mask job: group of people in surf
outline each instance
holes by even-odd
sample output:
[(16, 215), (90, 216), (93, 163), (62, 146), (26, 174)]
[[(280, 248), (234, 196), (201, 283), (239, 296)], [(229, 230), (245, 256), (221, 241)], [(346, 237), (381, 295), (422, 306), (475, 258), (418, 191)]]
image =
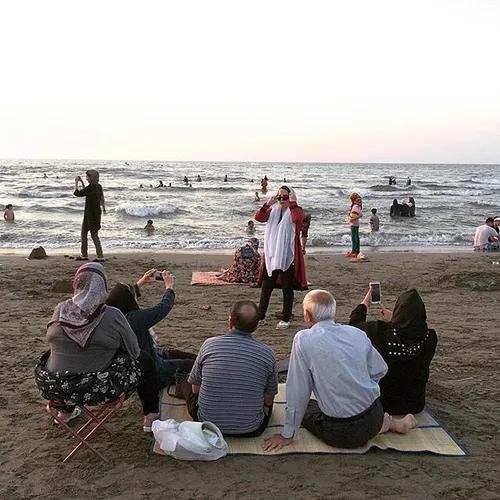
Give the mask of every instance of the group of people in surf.
[(390, 208), (390, 216), (394, 218), (395, 217), (415, 217), (415, 201), (413, 197), (409, 197), (407, 203), (404, 199), (400, 204), (397, 199), (393, 199), (393, 203)]

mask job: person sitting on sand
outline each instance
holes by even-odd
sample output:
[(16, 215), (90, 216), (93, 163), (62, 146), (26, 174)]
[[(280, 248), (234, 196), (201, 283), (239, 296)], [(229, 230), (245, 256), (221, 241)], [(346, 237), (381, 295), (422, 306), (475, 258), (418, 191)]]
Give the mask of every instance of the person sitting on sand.
[[(385, 413), (379, 398), (380, 394), (379, 382), (387, 371), (387, 366), (382, 357), (371, 344), (365, 333), (354, 327), (335, 323), (336, 303), (331, 293), (324, 290), (313, 290), (306, 295), (303, 302), (304, 320), (309, 329), (299, 331), (294, 337), (286, 385), (287, 405), (283, 431), (279, 434), (268, 435), (264, 439), (264, 451), (276, 451), (290, 444), (298, 434), (301, 425), (327, 444), (338, 448), (354, 448), (362, 446), (376, 435), (390, 431), (405, 433), (417, 425), (412, 413), (399, 420)], [(312, 391), (317, 399), (310, 399)]]
[(15, 215), (13, 209), (13, 205), (11, 204), (7, 204), (3, 215), (5, 221), (8, 222), (14, 222), (15, 218)]
[(202, 346), (187, 380), (180, 380), (176, 386), (176, 396), (187, 401), (188, 411), (194, 421), (210, 421), (219, 427), (223, 434), (241, 437), (257, 437), (267, 428), (272, 412), (274, 398), (278, 391), (278, 374), (275, 353), (270, 347), (254, 338), (252, 334), (257, 328), (259, 321), (259, 312), (256, 304), (249, 300), (242, 300), (235, 303), (231, 308), (229, 318), (229, 333), (207, 339)]
[(158, 374), (160, 388), (169, 386), (174, 380), (174, 376), (178, 371), (188, 373), (192, 366), (196, 355), (171, 348), (160, 348), (156, 346), (156, 336), (152, 328), (167, 316), (173, 307), (175, 298), (174, 288), (174, 277), (169, 271), (163, 271), (160, 276), (165, 288), (161, 302), (155, 306), (141, 309), (136, 299), (141, 296), (141, 289), (144, 285), (159, 282), (160, 280), (155, 279), (156, 269), (150, 269), (140, 278), (135, 285), (129, 285), (122, 283), (115, 285), (108, 295), (106, 303), (111, 306), (118, 308), (125, 316), (136, 336), (140, 348), (152, 356), (154, 360)]
[(149, 354), (140, 350), (136, 336), (122, 313), (114, 307), (106, 307), (107, 281), (106, 270), (100, 263), (90, 262), (79, 267), (75, 274), (73, 282), (74, 292), (73, 297), (57, 305), (48, 326), (46, 337), (51, 349), (42, 356), (35, 369), (36, 382), (44, 398), (65, 404), (57, 415), (66, 422), (79, 415), (80, 410), (77, 405), (99, 405), (115, 400), (124, 393), (129, 395), (137, 389), (143, 408), (143, 429), (150, 432), (152, 422), (159, 417), (158, 399), (159, 395), (158, 377), (153, 360)]
[(151, 233), (155, 231), (155, 228), (153, 224), (153, 220), (149, 219), (147, 222), (147, 223), (144, 228), (145, 231), (149, 233)]
[(243, 283), (256, 284), (258, 279), (258, 275), (261, 262), (261, 257), (258, 251), (259, 245), (259, 240), (256, 238), (250, 238), (247, 242), (245, 246), (240, 248), (235, 251), (232, 265), (226, 270), (216, 277), (223, 281), (231, 283)]
[(380, 400), (385, 411), (392, 414), (420, 413), (425, 407), (426, 384), (429, 378), (429, 367), (435, 353), (437, 342), (437, 336), (435, 331), (428, 328), (425, 306), (418, 292), (414, 289), (403, 292), (398, 298), (392, 312), (381, 305), (379, 311), (380, 320), (366, 321), (367, 311), (371, 304), (371, 288), (363, 300), (350, 314), (349, 324), (362, 330), (366, 333), (372, 344), (383, 357), (388, 366), (388, 372), (379, 384), (381, 392)]
[(398, 217), (401, 215), (400, 210), (400, 206), (397, 199), (395, 199), (394, 198), (393, 203), (390, 208), (390, 217)]
[(479, 251), (494, 251), (499, 250), (500, 246), (500, 237), (496, 232), (494, 228), (494, 220), (492, 217), (488, 217), (486, 220), (484, 225), (479, 226), (476, 230), (474, 240), (474, 250)]

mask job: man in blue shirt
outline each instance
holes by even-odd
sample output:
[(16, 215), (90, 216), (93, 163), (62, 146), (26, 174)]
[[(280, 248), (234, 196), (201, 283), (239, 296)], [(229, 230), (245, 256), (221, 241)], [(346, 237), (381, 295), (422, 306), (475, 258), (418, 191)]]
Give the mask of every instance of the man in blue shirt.
[[(392, 431), (403, 433), (416, 426), (416, 419), (410, 413), (398, 421), (384, 412), (379, 400), (380, 392), (378, 383), (387, 371), (387, 366), (382, 357), (372, 345), (365, 333), (357, 328), (335, 323), (336, 303), (332, 295), (324, 290), (314, 290), (306, 295), (303, 302), (304, 320), (309, 328), (298, 332), (294, 337), (287, 380), (287, 408), (283, 432), (265, 437), (265, 451), (275, 451), (290, 444), (299, 433), (300, 424), (329, 445), (341, 448), (355, 448), (363, 445), (377, 434)], [(310, 399), (312, 391), (317, 399)]]

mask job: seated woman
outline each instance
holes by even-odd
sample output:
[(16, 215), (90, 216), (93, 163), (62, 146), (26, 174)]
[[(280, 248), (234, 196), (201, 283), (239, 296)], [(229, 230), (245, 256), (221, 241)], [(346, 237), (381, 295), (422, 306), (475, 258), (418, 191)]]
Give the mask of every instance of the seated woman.
[(233, 262), (230, 268), (224, 271), (217, 278), (230, 283), (244, 283), (255, 284), (257, 281), (261, 261), (261, 257), (258, 251), (259, 241), (257, 238), (249, 238), (245, 246), (235, 251)]
[(398, 217), (401, 215), (400, 210), (400, 206), (397, 199), (395, 199), (394, 198), (393, 203), (390, 208), (390, 216), (393, 217)]
[(107, 278), (105, 268), (99, 263), (89, 262), (78, 268), (73, 281), (74, 297), (57, 305), (47, 328), (47, 338), (50, 348), (41, 358), (35, 369), (36, 382), (44, 398), (65, 404), (58, 416), (67, 422), (80, 414), (79, 405), (99, 405), (115, 400), (124, 393), (130, 395), (137, 389), (142, 404), (144, 416), (143, 429), (150, 432), (152, 422), (159, 417), (158, 399), (159, 395), (158, 378), (153, 360), (150, 355), (140, 350), (136, 337), (122, 313), (116, 309), (105, 305), (107, 290)]
[[(169, 387), (174, 381), (176, 372), (189, 373), (194, 363), (197, 355), (165, 347), (161, 348), (156, 346), (156, 336), (151, 328), (167, 316), (174, 305), (175, 295), (173, 290), (174, 282), (174, 277), (168, 270), (158, 273), (156, 269), (151, 269), (144, 274), (135, 285), (129, 285), (122, 283), (116, 284), (109, 294), (106, 303), (119, 309), (125, 316), (136, 337), (140, 348), (151, 356), (155, 363), (159, 379), (160, 388)], [(140, 289), (146, 284), (159, 282), (163, 283), (165, 289), (161, 300), (156, 306), (140, 309), (136, 299), (141, 296)], [(155, 279), (156, 273), (159, 279)]]
[(437, 343), (436, 332), (427, 326), (425, 305), (416, 290), (412, 289), (402, 293), (398, 298), (392, 313), (382, 305), (379, 313), (381, 320), (366, 321), (367, 308), (371, 305), (371, 288), (361, 303), (351, 312), (349, 324), (365, 331), (372, 344), (383, 357), (389, 368), (387, 374), (379, 383), (381, 391), (380, 397), (384, 410), (390, 414), (399, 415), (410, 413), (418, 413), (424, 409), (425, 403), (426, 386), (429, 376), (429, 366), (434, 355)]

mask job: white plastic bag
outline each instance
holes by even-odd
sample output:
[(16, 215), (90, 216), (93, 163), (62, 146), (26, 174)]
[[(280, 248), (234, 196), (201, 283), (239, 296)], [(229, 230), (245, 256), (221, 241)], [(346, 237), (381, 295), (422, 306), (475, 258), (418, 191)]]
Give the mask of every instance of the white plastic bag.
[(216, 425), (210, 422), (201, 422), (185, 421), (180, 423), (172, 419), (164, 421), (157, 420), (152, 423), (152, 429), (154, 436), (160, 447), (165, 453), (179, 460), (198, 460), (207, 461), (216, 460), (228, 454), (228, 446), (219, 429)]

